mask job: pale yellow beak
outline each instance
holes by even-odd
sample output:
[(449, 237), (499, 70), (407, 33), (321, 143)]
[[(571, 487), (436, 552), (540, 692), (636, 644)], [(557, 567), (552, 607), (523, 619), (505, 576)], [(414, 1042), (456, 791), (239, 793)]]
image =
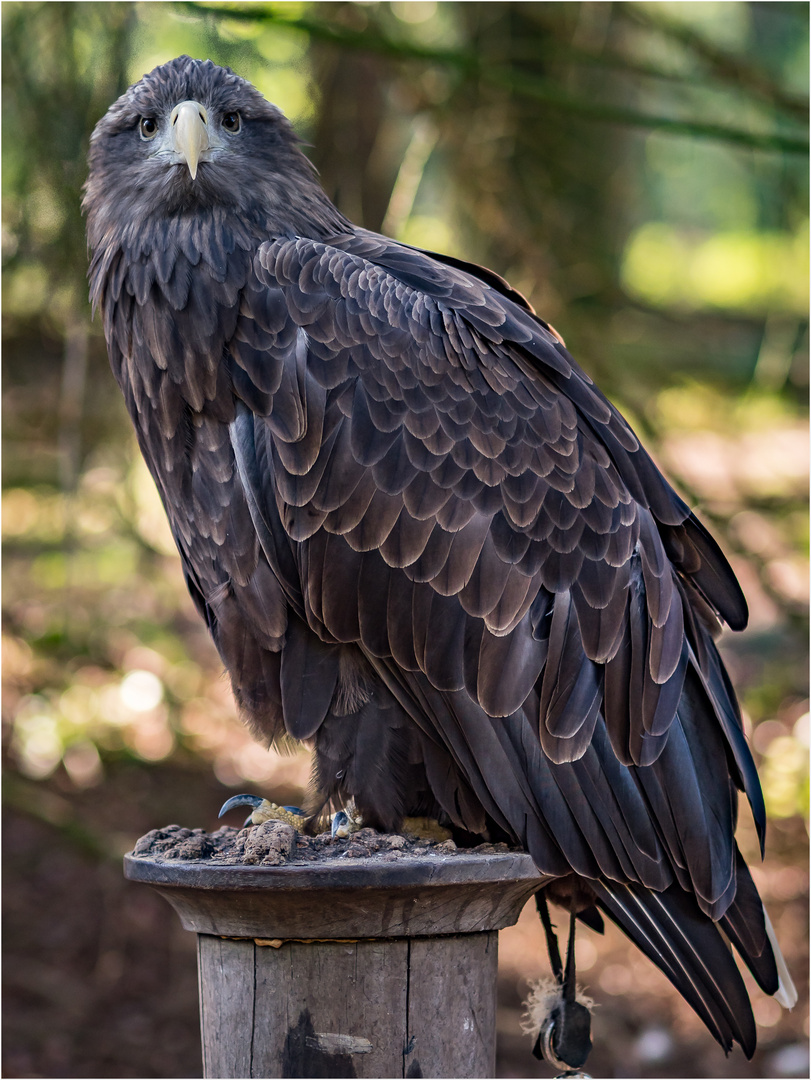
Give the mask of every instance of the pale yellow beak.
[(197, 101), (188, 100), (178, 104), (172, 111), (170, 119), (174, 151), (187, 162), (192, 180), (196, 178), (198, 164), (201, 154), (210, 147), (207, 109)]

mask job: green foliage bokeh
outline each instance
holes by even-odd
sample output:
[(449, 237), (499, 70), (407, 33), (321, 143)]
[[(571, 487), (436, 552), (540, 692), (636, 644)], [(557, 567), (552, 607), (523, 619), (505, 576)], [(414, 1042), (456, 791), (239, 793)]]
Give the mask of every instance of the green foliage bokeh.
[(120, 754), (150, 763), (178, 756), (213, 766), (224, 782), (302, 783), (306, 770), (300, 761), (262, 756), (238, 727), (215, 657), (190, 609), (156, 495), (139, 459), (85, 297), (85, 247), (79, 206), (90, 130), (112, 100), (145, 71), (183, 51), (231, 65), (289, 113), (309, 148), (327, 190), (351, 218), (414, 243), (488, 264), (524, 291), (650, 442), (671, 476), (719, 533), (741, 572), (753, 609), (753, 626), (740, 645), (729, 645), (752, 732), (763, 723), (766, 797), (775, 816), (807, 811), (807, 779), (799, 762), (807, 742), (803, 640), (806, 616), (805, 401), (807, 378), (807, 172), (804, 145), (808, 12), (797, 4), (720, 4), (272, 3), (246, 4), (8, 3), (3, 6), (3, 238), (5, 377), (5, 744), (13, 768), (37, 783), (63, 769), (77, 786), (102, 783), (105, 760)]

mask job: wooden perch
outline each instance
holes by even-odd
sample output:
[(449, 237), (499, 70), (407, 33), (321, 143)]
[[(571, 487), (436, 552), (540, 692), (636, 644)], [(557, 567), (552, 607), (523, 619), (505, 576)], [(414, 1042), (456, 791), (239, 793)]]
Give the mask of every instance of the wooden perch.
[(498, 930), (515, 922), (525, 902), (544, 883), (528, 854), (421, 855), (389, 863), (375, 857), (310, 865), (238, 866), (126, 856), (125, 875), (153, 886), (174, 906), (185, 928), (198, 933), (198, 964), (205, 1077), (485, 1077), (494, 1075), (497, 950)]

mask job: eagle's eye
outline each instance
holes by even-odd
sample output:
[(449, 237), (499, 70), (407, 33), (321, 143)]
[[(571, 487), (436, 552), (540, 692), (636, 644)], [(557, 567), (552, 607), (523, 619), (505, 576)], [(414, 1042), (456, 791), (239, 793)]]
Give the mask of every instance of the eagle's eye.
[(227, 131), (233, 134), (238, 133), (241, 128), (241, 118), (239, 112), (229, 112), (222, 117), (222, 125), (225, 129)]
[(158, 123), (153, 117), (142, 117), (139, 124), (140, 135), (142, 140), (148, 141), (154, 138), (158, 132)]

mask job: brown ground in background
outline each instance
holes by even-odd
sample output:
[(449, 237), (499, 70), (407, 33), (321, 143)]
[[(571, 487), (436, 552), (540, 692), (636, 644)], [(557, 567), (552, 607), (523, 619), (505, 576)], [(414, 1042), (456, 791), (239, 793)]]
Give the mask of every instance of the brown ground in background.
[[(110, 770), (105, 784), (78, 795), (60, 775), (36, 786), (7, 773), (6, 796), (11, 806), (4, 823), (5, 983), (3, 1070), (4, 1077), (197, 1077), (201, 1075), (194, 938), (182, 929), (168, 905), (148, 888), (124, 881), (119, 857), (143, 833), (160, 821), (214, 829), (224, 790), (203, 770), (155, 769), (125, 762)], [(603, 940), (584, 929), (579, 942), (580, 979), (598, 1003), (593, 1022), (594, 1049), (588, 1066), (593, 1077), (771, 1077), (808, 1076), (807, 1029), (808, 900), (803, 823), (792, 821), (771, 828), (768, 863), (756, 874), (800, 990), (800, 1005), (789, 1015), (755, 989), (752, 996), (760, 1027), (760, 1046), (751, 1064), (737, 1051), (727, 1058), (657, 970), (611, 927)], [(533, 905), (527, 906), (517, 925), (500, 933), (498, 1077), (549, 1077), (554, 1071), (532, 1058), (530, 1040), (520, 1033), (521, 1002), (529, 980), (549, 973), (542, 936)]]

